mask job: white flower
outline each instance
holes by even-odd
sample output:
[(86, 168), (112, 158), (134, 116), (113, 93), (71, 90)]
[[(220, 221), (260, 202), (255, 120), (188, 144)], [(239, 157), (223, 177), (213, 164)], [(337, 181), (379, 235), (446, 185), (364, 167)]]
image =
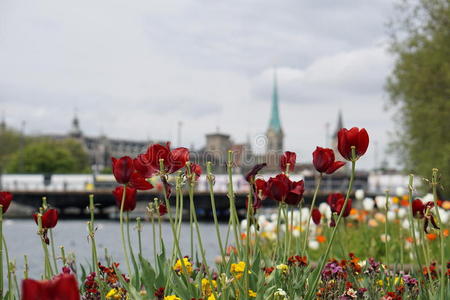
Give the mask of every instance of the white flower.
[(364, 210), (368, 211), (372, 211), (374, 207), (375, 203), (373, 199), (367, 197), (363, 199), (362, 203)]
[(278, 216), (278, 214), (276, 213), (274, 213), (270, 215), (270, 220), (274, 222), (277, 222)]
[(381, 234), (380, 239), (384, 244), (385, 242), (387, 241), (385, 240), (390, 241), (390, 239), (391, 239), (389, 235), (387, 235), (387, 239), (385, 234)]
[(449, 219), (449, 213), (445, 210), (439, 207), (440, 208), (438, 208), (442, 224), (443, 223), (447, 223), (447, 222)]
[(300, 237), (300, 230), (296, 229), (293, 229), (292, 231), (292, 235), (296, 238)]
[(408, 228), (409, 230), (410, 225), (409, 221), (410, 220), (406, 219), (402, 222), (402, 227), (407, 230)]
[(405, 195), (405, 189), (402, 187), (400, 186), (396, 188), (395, 191), (396, 195), (399, 197), (400, 197), (404, 195)]
[(384, 196), (376, 196), (375, 199), (375, 201), (377, 205), (378, 209), (384, 209), (386, 204), (386, 197)]
[(408, 211), (404, 208), (402, 207), (398, 209), (398, 214), (399, 218), (404, 218), (406, 216), (407, 212)]
[(264, 229), (265, 231), (272, 232), (276, 230), (276, 223), (272, 222), (269, 222), (265, 224)]
[(305, 207), (301, 209), (301, 216), (302, 222), (306, 222), (308, 219), (310, 213), (310, 209), (306, 207)]
[(364, 190), (360, 189), (359, 189), (355, 191), (355, 197), (357, 200), (361, 200), (363, 199), (365, 194), (364, 195)]
[(319, 247), (319, 243), (317, 241), (313, 240), (311, 240), (308, 245), (309, 247), (310, 248), (314, 250), (317, 250)]
[(425, 202), (434, 201), (434, 198), (432, 194), (430, 193), (426, 194), (422, 199), (424, 203)]
[(390, 221), (392, 221), (396, 219), (396, 213), (392, 211), (388, 211), (387, 214), (387, 219)]
[(288, 300), (287, 293), (283, 290), (280, 288), (278, 288), (276, 292), (274, 294), (275, 299), (278, 300)]
[(259, 215), (257, 221), (258, 219), (258, 223), (261, 227), (262, 226), (267, 222), (267, 219), (265, 215)]
[(324, 202), (322, 202), (319, 206), (318, 208), (321, 214), (325, 216), (328, 219), (332, 218), (331, 217), (331, 212), (330, 208), (328, 204)]
[(242, 231), (246, 231), (247, 225), (247, 219), (243, 219), (241, 222), (241, 229)]

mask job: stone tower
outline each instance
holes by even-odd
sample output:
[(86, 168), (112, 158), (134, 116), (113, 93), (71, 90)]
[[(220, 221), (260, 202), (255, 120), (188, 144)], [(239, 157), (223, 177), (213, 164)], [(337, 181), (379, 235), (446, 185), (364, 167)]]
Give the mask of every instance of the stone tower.
[(270, 119), (269, 126), (266, 132), (267, 141), (266, 150), (266, 154), (280, 154), (283, 150), (283, 144), (284, 134), (281, 125), (279, 113), (278, 97), (278, 93), (276, 73), (274, 73), (274, 82), (272, 98), (271, 118)]
[(76, 114), (75, 114), (73, 119), (72, 121), (72, 125), (71, 129), (69, 133), (70, 137), (75, 138), (81, 138), (82, 136), (82, 132), (80, 128), (79, 121), (79, 120)]

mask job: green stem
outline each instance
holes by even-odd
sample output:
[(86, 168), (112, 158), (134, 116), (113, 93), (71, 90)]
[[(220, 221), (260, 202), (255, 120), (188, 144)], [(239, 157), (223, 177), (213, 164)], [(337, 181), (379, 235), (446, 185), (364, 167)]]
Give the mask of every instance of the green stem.
[(27, 255), (24, 255), (24, 279), (28, 279), (28, 274), (29, 270), (28, 259)]
[(211, 204), (213, 216), (215, 227), (217, 237), (222, 258), (222, 263), (225, 263), (225, 251), (223, 247), (218, 221), (216, 208), (215, 201), (213, 185), (214, 185), (214, 178), (211, 171), (211, 162), (207, 161), (207, 179), (209, 184), (209, 188)]
[(44, 234), (44, 230), (46, 230), (42, 228), (42, 209), (40, 209), (41, 212), (37, 214), (38, 224), (38, 234), (40, 237), (43, 250), (44, 254), (44, 275), (45, 279), (50, 280), (53, 274), (53, 273), (49, 258), (49, 255), (47, 245), (45, 241)]
[(129, 276), (131, 276), (131, 268), (127, 251), (126, 246), (125, 236), (123, 220), (123, 213), (124, 205), (126, 194), (126, 186), (124, 183), (123, 187), (123, 191), (121, 203), (120, 208), (120, 213), (119, 217), (120, 221), (120, 225), (122, 244), (123, 250)]
[(66, 259), (64, 246), (60, 246), (61, 255), (62, 263), (63, 261), (63, 266), (67, 266), (66, 265), (67, 260)]
[(316, 199), (321, 183), (323, 176), (321, 172), (314, 192), (312, 201), (308, 218), (304, 241), (302, 250), (302, 254), (303, 256), (306, 251), (306, 248), (309, 237), (309, 231), (312, 213), (313, 210), (315, 205)]
[(52, 254), (53, 262), (56, 274), (58, 271), (58, 269), (56, 255), (55, 248), (54, 244), (53, 231), (52, 229), (49, 229), (50, 235), (50, 243)]
[(189, 205), (189, 212), (190, 230), (190, 251), (192, 258), (194, 255), (194, 232), (193, 215), (193, 209), (192, 205)]
[(188, 162), (186, 166), (186, 167), (188, 174), (189, 192), (190, 206), (192, 209), (193, 214), (192, 214), (195, 227), (200, 250), (202, 258), (203, 263), (205, 267), (209, 282), (210, 285), (215, 299), (217, 299), (217, 295), (215, 290), (213, 286), (212, 285), (212, 278), (207, 262), (200, 231), (199, 228), (198, 220), (197, 219), (195, 206), (194, 199), (194, 189), (195, 185), (194, 176), (190, 171), (190, 163)]
[(91, 241), (92, 267), (93, 271), (97, 271), (98, 273), (98, 259), (96, 246), (95, 237), (94, 216), (95, 211), (94, 196), (95, 195), (91, 194), (89, 196), (89, 204), (90, 218), (90, 222), (88, 223), (89, 235)]
[(389, 201), (389, 192), (387, 189), (386, 194), (385, 213), (385, 248), (386, 266), (390, 267), (389, 266), (390, 261), (389, 256), (389, 250), (388, 231), (388, 219)]
[(275, 250), (273, 253), (273, 257), (272, 260), (279, 259), (280, 255), (280, 243), (277, 242), (280, 241), (280, 229), (281, 221), (280, 223), (281, 215), (281, 210), (282, 206), (280, 202), (278, 206), (277, 219), (277, 224), (276, 229), (277, 241), (275, 244), (276, 249)]
[[(130, 228), (129, 211), (127, 211), (126, 214), (126, 236), (128, 244), (128, 249), (130, 254), (131, 260), (135, 269), (136, 272), (137, 270), (137, 266), (133, 249), (131, 241)], [(138, 275), (137, 273), (136, 275)], [(131, 274), (130, 275), (131, 277)]]
[[(355, 176), (355, 169), (356, 161), (354, 158), (352, 161), (351, 175), (349, 184), (344, 203), (342, 207), (334, 228), (328, 243), (325, 253), (322, 257), (321, 263), (318, 268), (318, 271), (312, 285), (308, 295), (307, 299), (312, 299), (315, 293), (315, 290), (319, 281), (321, 273), (325, 264), (327, 261), (331, 248), (333, 244), (336, 233), (343, 215), (347, 205), (353, 185), (354, 180)], [(355, 157), (354, 153), (356, 148), (352, 147), (352, 157)]]
[(283, 257), (284, 261), (287, 261), (288, 256), (289, 240), (289, 224), (288, 209), (288, 205), (284, 203), (283, 212), (285, 220), (285, 234), (284, 239), (285, 244), (284, 255)]
[(142, 257), (142, 247), (141, 234), (142, 228), (141, 219), (139, 216), (136, 220), (137, 226), (136, 224), (138, 235), (138, 240), (139, 252), (139, 256)]
[(228, 195), (230, 202), (230, 217), (233, 220), (232, 225), (234, 231), (236, 246), (236, 247), (241, 255), (242, 248), (241, 247), (240, 243), (239, 224), (235, 202), (235, 196), (233, 186), (232, 176), (233, 160), (233, 151), (229, 150), (228, 152), (228, 156), (227, 169), (229, 182), (228, 185)]
[[(10, 261), (6, 241), (4, 236), (2, 236), (2, 242), (4, 246), (5, 257), (7, 266), (8, 274), (8, 291), (9, 299), (12, 299), (13, 294), (12, 292), (12, 288), (11, 271)], [(3, 270), (2, 271), (3, 273)]]
[(252, 187), (250, 187), (249, 194), (248, 193), (247, 213), (246, 220), (247, 218), (246, 231), (246, 238), (245, 261), (244, 275), (245, 285), (245, 299), (248, 299), (249, 282), (249, 278), (248, 274), (250, 262), (250, 229), (252, 217), (253, 201), (253, 197)]
[[(167, 212), (172, 232), (176, 250), (178, 253), (182, 268), (182, 273), (183, 273), (189, 290), (191, 290), (191, 285), (189, 282), (189, 274), (187, 273), (187, 269), (183, 259), (183, 257), (179, 244), (176, 227), (175, 226), (174, 221), (172, 217), (172, 211), (167, 193), (166, 189), (164, 187), (163, 192), (164, 198), (167, 209)], [(160, 168), (161, 176), (165, 176), (164, 172), (164, 160), (160, 158)], [(166, 283), (166, 288), (167, 286), (167, 281)]]
[(156, 269), (158, 264), (157, 263), (157, 257), (156, 240), (156, 231), (154, 219), (154, 211), (152, 211), (150, 215), (151, 225), (152, 223), (152, 229), (153, 247), (154, 261), (155, 267), (155, 271)]
[(434, 205), (439, 227), (440, 227), (439, 233), (440, 241), (440, 252), (441, 266), (440, 271), (441, 269), (440, 276), (440, 299), (443, 300), (444, 298), (444, 288), (446, 280), (445, 267), (444, 244), (443, 229), (443, 225), (441, 221), (438, 203), (437, 191), (438, 179), (438, 169), (434, 168), (432, 171), (432, 185)]

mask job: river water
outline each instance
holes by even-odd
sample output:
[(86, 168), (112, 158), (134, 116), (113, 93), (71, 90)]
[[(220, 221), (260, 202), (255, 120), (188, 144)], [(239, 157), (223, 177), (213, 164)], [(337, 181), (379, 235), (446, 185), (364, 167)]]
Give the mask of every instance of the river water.
[[(28, 256), (30, 277), (39, 278), (43, 271), (43, 252), (39, 236), (36, 234), (37, 226), (33, 220), (5, 220), (3, 230), (9, 252), (10, 259), (16, 261), (16, 267), (18, 278), (23, 278), (24, 262), (24, 255)], [(78, 220), (71, 220), (67, 221), (59, 221), (53, 232), (57, 254), (59, 258), (59, 246), (63, 245), (66, 251), (75, 253), (77, 265), (81, 264), (88, 266), (91, 260), (91, 246), (87, 239), (88, 234), (86, 221)], [(96, 221), (97, 231), (95, 235), (99, 259), (105, 263), (104, 254), (107, 247), (108, 253), (116, 261), (122, 262), (123, 253), (120, 235), (120, 226), (118, 221)], [(220, 254), (218, 246), (214, 223), (200, 223), (200, 231), (209, 264)], [(143, 256), (153, 263), (153, 243), (151, 222), (143, 222), (142, 240)], [(180, 242), (183, 254), (189, 255), (190, 249), (190, 229), (189, 223), (182, 223)], [(162, 222), (162, 234), (167, 252), (171, 251), (173, 243), (173, 236), (169, 222)], [(130, 227), (133, 246), (136, 254), (138, 250), (138, 238), (134, 223)], [(229, 224), (220, 224), (221, 237), (225, 240), (227, 229)], [(194, 234), (194, 245), (198, 244)]]

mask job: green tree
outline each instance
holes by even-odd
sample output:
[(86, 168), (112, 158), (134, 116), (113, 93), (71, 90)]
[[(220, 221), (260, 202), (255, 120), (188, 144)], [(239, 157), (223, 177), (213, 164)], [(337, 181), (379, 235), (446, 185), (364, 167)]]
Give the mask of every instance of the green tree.
[(81, 144), (74, 140), (60, 140), (42, 139), (38, 138), (30, 142), (24, 147), (22, 151), (18, 151), (13, 154), (7, 166), (7, 172), (12, 173), (83, 173), (89, 170), (88, 167), (88, 160), (87, 155), (84, 151)]
[(25, 143), (25, 138), (18, 132), (14, 130), (6, 128), (4, 130), (3, 127), (0, 131), (0, 169), (4, 169), (6, 164), (12, 155), (20, 149), (21, 143)]
[(391, 50), (396, 59), (394, 68), (387, 82), (387, 90), (390, 96), (390, 102), (399, 112), (396, 117), (398, 128), (393, 146), (408, 171), (430, 179), (432, 168), (439, 168), (442, 177), (441, 182), (446, 189), (446, 194), (449, 195), (450, 185), (450, 13), (448, 0), (420, 0), (413, 5), (405, 1), (401, 6), (396, 20), (391, 25)]

